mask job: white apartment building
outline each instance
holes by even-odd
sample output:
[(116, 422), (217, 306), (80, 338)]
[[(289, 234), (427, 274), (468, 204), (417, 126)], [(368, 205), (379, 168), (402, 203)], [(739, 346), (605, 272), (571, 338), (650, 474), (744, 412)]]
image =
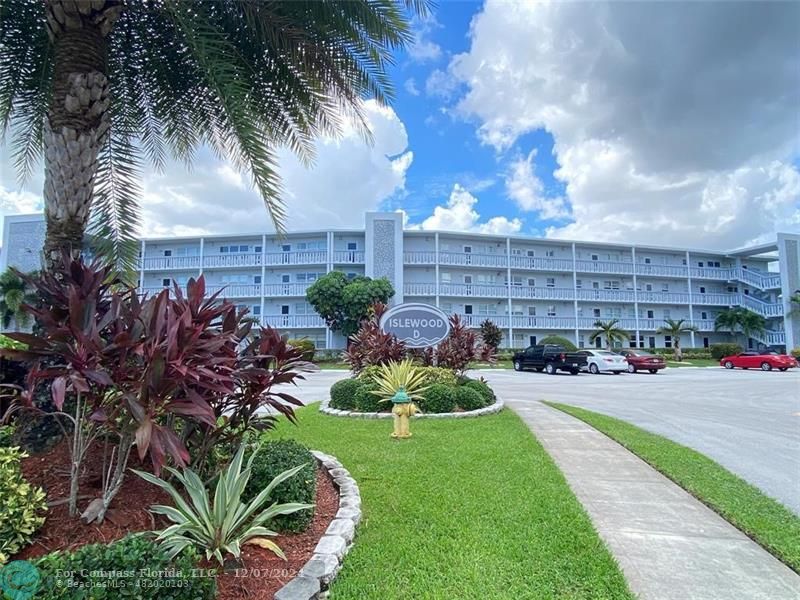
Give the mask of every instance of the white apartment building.
[[(665, 319), (686, 319), (700, 330), (682, 341), (684, 347), (702, 347), (718, 341), (731, 341), (730, 333), (714, 332), (714, 321), (720, 310), (741, 305), (766, 317), (769, 330), (750, 344), (792, 348), (800, 345), (800, 317), (792, 315), (788, 297), (800, 287), (800, 235), (779, 233), (773, 243), (723, 252), (693, 249), (403, 229), (400, 213), (366, 213), (365, 229), (293, 232), (281, 237), (273, 233), (215, 235), (140, 240), (139, 288), (150, 294), (203, 273), (210, 294), (222, 289), (222, 296), (249, 308), (254, 317), (295, 337), (309, 337), (320, 348), (343, 348), (346, 340), (332, 333), (305, 300), (306, 288), (326, 272), (338, 270), (354, 276), (387, 277), (397, 291), (392, 303), (413, 301), (432, 304), (451, 314), (458, 314), (473, 328), (488, 318), (504, 330), (504, 347), (524, 347), (554, 333), (587, 348), (595, 320), (619, 319), (623, 328), (630, 332), (630, 346), (649, 348), (673, 346), (669, 336), (655, 334)], [(39, 267), (44, 229), (43, 215), (6, 216), (0, 264), (30, 270)]]

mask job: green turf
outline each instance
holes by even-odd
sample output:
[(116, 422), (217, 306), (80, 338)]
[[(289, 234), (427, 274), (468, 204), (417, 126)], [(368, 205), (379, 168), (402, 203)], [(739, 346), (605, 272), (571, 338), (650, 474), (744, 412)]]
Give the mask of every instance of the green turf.
[(314, 404), (298, 411), (299, 427), (283, 423), (271, 436), (293, 437), (316, 449), (335, 455), (348, 468), (360, 486), (365, 517), (358, 530), (357, 540), (332, 588), (333, 600), (452, 599), (591, 599), (632, 598), (623, 576), (555, 465), (521, 420), (510, 411), (475, 419), (420, 420), (412, 422), (413, 439), (401, 441), (390, 440), (391, 421), (347, 419), (321, 415)]
[(712, 359), (706, 359), (684, 358), (684, 360), (680, 362), (673, 360), (667, 359), (667, 367), (714, 367), (721, 368), (718, 360)]
[(610, 437), (644, 460), (718, 513), (796, 571), (800, 572), (800, 518), (778, 502), (701, 453), (615, 418), (572, 406), (550, 402), (546, 403), (582, 420)]

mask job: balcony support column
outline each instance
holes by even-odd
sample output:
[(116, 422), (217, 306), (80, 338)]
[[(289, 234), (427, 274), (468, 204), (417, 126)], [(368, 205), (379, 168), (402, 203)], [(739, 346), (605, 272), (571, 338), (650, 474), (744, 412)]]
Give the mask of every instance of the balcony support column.
[(576, 245), (574, 242), (571, 244), (572, 256), (573, 293), (573, 299), (574, 316), (575, 328), (574, 332), (575, 336), (575, 345), (579, 347), (579, 332), (578, 309), (577, 276), (576, 249)]
[[(334, 246), (334, 233), (330, 231), (326, 233), (327, 239), (327, 255), (326, 272), (328, 273), (332, 272), (333, 268)], [(331, 349), (333, 342), (333, 335), (326, 322), (325, 329), (326, 349)]]
[[(693, 308), (693, 296), (691, 272), (690, 266), (691, 264), (689, 251), (686, 251), (686, 256), (688, 291), (688, 299), (689, 319), (691, 324), (694, 325)], [(694, 330), (690, 332), (691, 347), (696, 348), (695, 335)]]
[(437, 231), (434, 236), (435, 248), (435, 258), (434, 262), (435, 270), (435, 304), (437, 308), (440, 306), (440, 285), (439, 262), (439, 234)]
[(507, 271), (506, 284), (507, 303), (508, 325), (508, 342), (509, 348), (513, 348), (513, 306), (511, 292), (512, 287), (511, 272), (511, 250), (510, 237), (506, 237), (506, 267)]
[(266, 286), (265, 282), (266, 266), (266, 250), (267, 246), (266, 243), (267, 239), (265, 233), (262, 236), (262, 254), (260, 262), (261, 262), (261, 275), (260, 298), (260, 308), (259, 323), (263, 324), (263, 320), (265, 309), (265, 296)]
[(200, 239), (199, 262), (199, 276), (203, 276), (204, 258), (204, 239), (202, 236)]
[(638, 304), (638, 290), (637, 273), (638, 267), (637, 262), (635, 245), (630, 248), (632, 253), (633, 279), (634, 306), (635, 324), (636, 322), (635, 336), (635, 347), (638, 348), (641, 346), (640, 337)]
[(139, 264), (140, 269), (139, 272), (139, 289), (140, 293), (144, 293), (144, 277), (145, 257), (146, 243), (143, 238), (141, 241), (141, 254)]

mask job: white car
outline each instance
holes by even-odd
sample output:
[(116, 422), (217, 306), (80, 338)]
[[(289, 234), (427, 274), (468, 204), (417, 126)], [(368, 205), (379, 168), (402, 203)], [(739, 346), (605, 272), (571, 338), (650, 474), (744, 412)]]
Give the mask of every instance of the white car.
[(581, 369), (588, 371), (593, 374), (598, 374), (602, 372), (610, 372), (616, 375), (627, 370), (628, 365), (625, 357), (606, 350), (582, 350), (581, 353), (585, 355), (587, 359), (587, 365)]

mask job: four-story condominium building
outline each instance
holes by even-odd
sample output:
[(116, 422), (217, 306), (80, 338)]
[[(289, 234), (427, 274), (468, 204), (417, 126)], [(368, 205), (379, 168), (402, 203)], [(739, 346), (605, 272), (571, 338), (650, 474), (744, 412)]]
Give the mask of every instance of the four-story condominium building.
[[(392, 303), (419, 302), (434, 305), (451, 314), (459, 314), (468, 325), (476, 327), (488, 318), (504, 330), (503, 346), (524, 347), (551, 334), (561, 335), (586, 348), (596, 321), (618, 319), (621, 327), (630, 333), (629, 345), (646, 348), (671, 347), (675, 340), (655, 332), (668, 319), (683, 319), (696, 326), (699, 332), (682, 337), (684, 347), (702, 347), (718, 341), (732, 341), (732, 333), (715, 331), (715, 317), (726, 308), (742, 306), (767, 318), (767, 331), (755, 335), (748, 344), (791, 348), (800, 345), (800, 318), (789, 297), (800, 288), (800, 235), (780, 233), (772, 243), (723, 252), (672, 247), (586, 242), (456, 232), (404, 230), (400, 213), (366, 213), (365, 229), (294, 232), (281, 237), (273, 233), (215, 235), (140, 240), (139, 287), (143, 292), (156, 293), (174, 281), (183, 286), (192, 277), (204, 274), (209, 294), (222, 289), (221, 295), (249, 309), (256, 318), (295, 337), (308, 337), (320, 348), (342, 348), (346, 340), (330, 331), (305, 299), (306, 288), (328, 271), (338, 270), (352, 276), (388, 277), (397, 292)], [(15, 266), (23, 270), (39, 268), (44, 226), (42, 215), (18, 215), (5, 217), (1, 267)]]

